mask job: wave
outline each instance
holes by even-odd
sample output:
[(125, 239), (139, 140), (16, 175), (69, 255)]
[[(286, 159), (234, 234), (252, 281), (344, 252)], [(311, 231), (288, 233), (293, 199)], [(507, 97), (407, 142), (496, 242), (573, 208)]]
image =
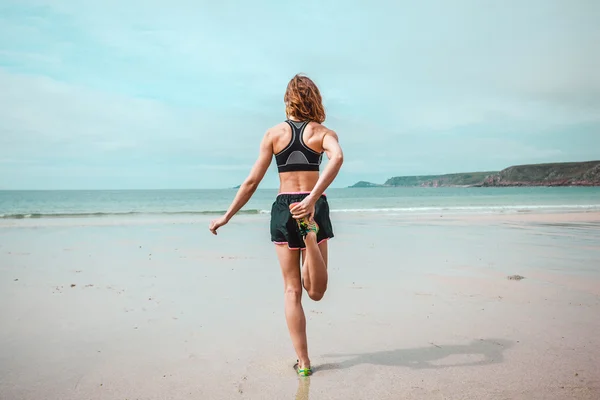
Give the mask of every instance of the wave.
[[(118, 212), (85, 212), (75, 213), (71, 212), (67, 213), (26, 213), (4, 214), (0, 214), (0, 219), (18, 219), (41, 218), (78, 218), (101, 217), (113, 217), (132, 216), (163, 215), (179, 216), (188, 215), (192, 216), (197, 215), (215, 215), (224, 214), (226, 210), (213, 210), (211, 211), (178, 211), (142, 212), (138, 211)], [(246, 210), (240, 210), (237, 214), (243, 214), (250, 215), (254, 214), (269, 213), (265, 210), (250, 209)]]
[(420, 212), (465, 211), (480, 212), (491, 211), (489, 212), (506, 211), (546, 210), (567, 209), (585, 209), (592, 210), (596, 209), (600, 210), (600, 204), (592, 205), (507, 205), (473, 206), (451, 206), (407, 207), (375, 208), (332, 209), (329, 211), (333, 213), (384, 213), (407, 212)]
[[(563, 204), (559, 205), (500, 205), (478, 206), (435, 206), (401, 207), (359, 208), (331, 209), (331, 213), (407, 213), (470, 212), (480, 213), (493, 212), (519, 212), (551, 210), (600, 210), (600, 204), (576, 205), (570, 205)], [(186, 216), (221, 215), (225, 213), (225, 210), (205, 210), (201, 211), (171, 211), (145, 212), (139, 211), (117, 212), (92, 212), (44, 213), (26, 213), (0, 214), (0, 219), (28, 219), (51, 218), (89, 218), (139, 216)], [(247, 215), (270, 214), (270, 210), (254, 209), (248, 209), (246, 210), (240, 210), (237, 214)]]

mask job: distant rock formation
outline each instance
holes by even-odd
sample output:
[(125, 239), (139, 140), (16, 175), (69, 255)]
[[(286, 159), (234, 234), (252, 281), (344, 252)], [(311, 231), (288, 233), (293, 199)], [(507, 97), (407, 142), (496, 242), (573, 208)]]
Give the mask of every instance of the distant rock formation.
[(490, 187), (527, 186), (600, 186), (600, 161), (557, 163), (526, 165), (513, 166), (505, 169), (496, 174), (491, 175), (485, 178), (482, 183), (475, 186)]
[(384, 185), (378, 184), (377, 184), (365, 181), (360, 181), (355, 184), (351, 186), (348, 187), (351, 188), (360, 188), (377, 187), (381, 187)]
[(439, 175), (413, 176), (395, 177), (389, 179), (385, 182), (384, 186), (405, 187), (444, 187), (471, 186), (482, 182), (487, 177), (498, 172), (480, 172), (462, 173)]
[(417, 176), (401, 176), (390, 178), (382, 185), (364, 181), (359, 182), (349, 187), (358, 188), (381, 187), (498, 187), (521, 186), (600, 186), (600, 161), (553, 163), (512, 166), (499, 172), (479, 172)]

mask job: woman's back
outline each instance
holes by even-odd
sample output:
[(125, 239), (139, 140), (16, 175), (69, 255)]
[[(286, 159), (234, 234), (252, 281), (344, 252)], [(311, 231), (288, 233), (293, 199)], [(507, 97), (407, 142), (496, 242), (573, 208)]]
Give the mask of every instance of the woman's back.
[[(307, 192), (312, 190), (319, 178), (319, 166), (323, 150), (323, 138), (331, 131), (321, 124), (313, 122), (304, 123), (291, 120), (290, 122), (283, 122), (271, 128), (269, 132), (272, 142), (273, 152), (275, 156), (279, 172), (281, 192)], [(294, 147), (299, 147), (295, 151)]]

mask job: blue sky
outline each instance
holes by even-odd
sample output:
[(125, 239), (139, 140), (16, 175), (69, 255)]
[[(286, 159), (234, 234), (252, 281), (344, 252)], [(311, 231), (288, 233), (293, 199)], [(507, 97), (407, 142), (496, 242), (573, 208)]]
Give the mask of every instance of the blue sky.
[[(600, 2), (592, 0), (464, 1), (232, 1), (0, 0), (0, 189), (201, 188), (230, 187), (242, 182), (257, 156), (258, 143), (266, 129), (284, 119), (283, 94), (288, 80), (297, 72), (306, 73), (320, 85), (328, 115), (326, 125), (338, 132), (347, 160), (334, 186), (347, 186), (359, 180), (379, 182), (396, 175), (429, 174), (499, 169), (516, 164), (600, 159)], [(277, 188), (278, 180), (274, 162), (261, 187)]]

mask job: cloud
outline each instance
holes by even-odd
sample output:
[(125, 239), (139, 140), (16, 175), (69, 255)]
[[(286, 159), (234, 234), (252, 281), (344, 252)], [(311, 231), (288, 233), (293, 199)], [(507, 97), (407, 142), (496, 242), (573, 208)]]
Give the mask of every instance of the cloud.
[[(63, 83), (44, 77), (13, 74), (0, 69), (0, 85), (3, 89), (0, 99), (0, 144), (0, 157), (39, 160), (47, 163), (62, 164), (75, 161), (85, 164), (103, 164), (120, 163), (133, 166), (141, 159), (143, 163), (154, 163), (163, 161), (192, 166), (199, 160), (212, 160), (228, 151), (231, 155), (216, 162), (227, 163), (238, 160), (230, 152), (231, 139), (228, 134), (241, 131), (244, 125), (241, 121), (228, 121), (221, 115), (212, 113), (208, 115), (201, 110), (176, 108), (155, 100), (136, 98), (98, 91)], [(238, 147), (245, 150), (252, 147), (254, 157), (258, 147), (243, 144)], [(263, 132), (257, 130), (253, 141), (258, 141)]]
[[(302, 4), (260, 0), (247, 6), (225, 2), (173, 0), (168, 3), (133, 1), (20, 0), (4, 2), (0, 7), (0, 155), (0, 179), (14, 187), (35, 187), (50, 181), (59, 186), (70, 186), (66, 177), (90, 173), (90, 185), (132, 185), (122, 177), (127, 173), (149, 186), (228, 187), (239, 183), (257, 155), (258, 141), (266, 129), (284, 118), (282, 100), (286, 83), (295, 72), (306, 72), (320, 84), (328, 114), (327, 124), (339, 133), (348, 161), (337, 182), (341, 185), (352, 184), (356, 176), (377, 178), (402, 173), (435, 173), (442, 170), (493, 169), (506, 164), (589, 157), (600, 123), (600, 55), (596, 50), (600, 37), (598, 2), (580, 0), (569, 2), (539, 0), (485, 4), (467, 0), (450, 3), (376, 1), (369, 4), (306, 1)], [(271, 168), (264, 184), (277, 186), (276, 172)], [(573, 145), (569, 135), (579, 137), (580, 145)], [(494, 147), (493, 156), (484, 152)]]

